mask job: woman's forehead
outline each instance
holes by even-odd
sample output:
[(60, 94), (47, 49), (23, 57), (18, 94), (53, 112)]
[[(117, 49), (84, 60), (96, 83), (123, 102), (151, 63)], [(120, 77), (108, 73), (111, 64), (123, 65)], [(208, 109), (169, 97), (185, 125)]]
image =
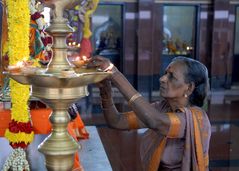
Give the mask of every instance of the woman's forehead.
[(174, 72), (178, 72), (185, 73), (186, 69), (186, 66), (183, 62), (179, 61), (175, 61), (171, 62), (168, 66), (166, 70), (169, 71)]

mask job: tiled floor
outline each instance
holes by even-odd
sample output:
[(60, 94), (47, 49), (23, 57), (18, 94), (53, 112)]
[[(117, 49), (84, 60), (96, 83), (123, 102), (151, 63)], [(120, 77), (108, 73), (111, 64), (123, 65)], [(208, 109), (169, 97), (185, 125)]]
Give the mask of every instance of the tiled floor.
[(230, 104), (221, 104), (210, 105), (209, 111), (209, 115), (212, 126), (212, 135), (210, 147), (210, 162), (211, 170), (216, 171), (221, 171), (219, 170), (228, 171), (238, 171), (239, 169), (239, 148), (238, 144), (239, 140), (239, 101), (235, 101)]

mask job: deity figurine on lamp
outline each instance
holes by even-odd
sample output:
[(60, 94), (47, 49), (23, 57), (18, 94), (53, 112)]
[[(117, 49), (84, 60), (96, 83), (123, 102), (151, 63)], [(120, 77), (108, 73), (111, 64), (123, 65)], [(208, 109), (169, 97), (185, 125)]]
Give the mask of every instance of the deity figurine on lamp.
[(46, 25), (45, 21), (44, 20), (44, 15), (40, 13), (44, 12), (43, 11), (43, 6), (41, 2), (36, 0), (31, 0), (30, 5), (31, 22), (30, 27), (30, 55), (32, 59), (37, 59), (41, 62), (40, 63), (44, 65), (48, 64), (48, 63), (52, 56), (52, 50), (53, 38), (45, 31)]

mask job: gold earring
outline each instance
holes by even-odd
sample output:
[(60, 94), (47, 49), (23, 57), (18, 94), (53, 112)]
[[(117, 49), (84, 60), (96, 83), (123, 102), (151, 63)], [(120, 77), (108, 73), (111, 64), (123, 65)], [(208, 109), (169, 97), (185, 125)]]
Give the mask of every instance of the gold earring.
[(184, 94), (184, 97), (187, 98), (189, 96), (186, 94)]

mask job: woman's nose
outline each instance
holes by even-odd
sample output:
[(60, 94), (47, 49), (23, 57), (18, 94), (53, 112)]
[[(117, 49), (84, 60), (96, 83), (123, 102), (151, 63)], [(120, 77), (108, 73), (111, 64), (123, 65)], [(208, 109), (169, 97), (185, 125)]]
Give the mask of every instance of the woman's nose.
[(159, 78), (159, 82), (165, 82), (166, 80), (166, 76), (164, 75)]

